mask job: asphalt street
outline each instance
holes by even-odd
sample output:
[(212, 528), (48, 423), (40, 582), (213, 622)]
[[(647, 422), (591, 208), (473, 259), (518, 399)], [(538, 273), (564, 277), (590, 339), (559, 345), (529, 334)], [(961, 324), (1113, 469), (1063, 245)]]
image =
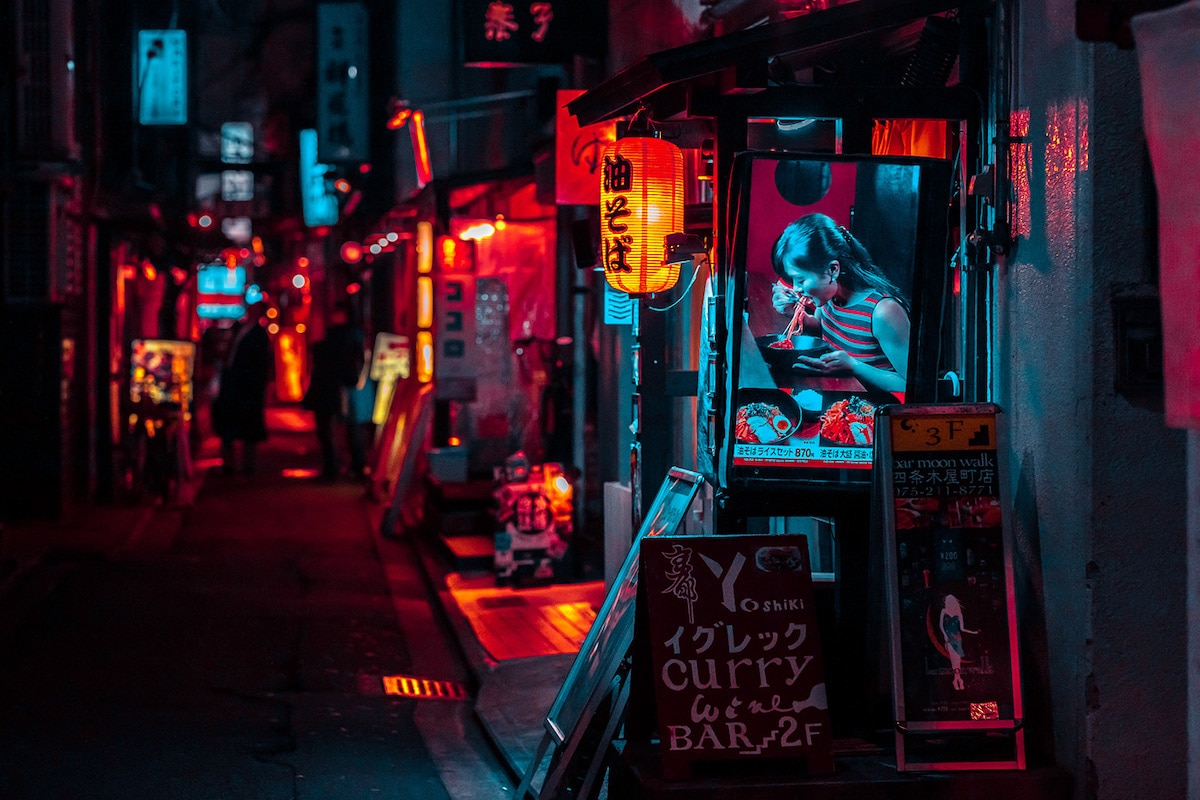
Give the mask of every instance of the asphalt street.
[[(378, 508), (353, 481), (322, 483), (309, 475), (319, 464), (315, 435), (292, 414), (271, 414), (272, 429), (253, 476), (224, 476), (205, 452), (198, 452), (194, 502), (151, 510), (138, 506), (31, 528), (9, 526), (0, 543), (6, 566), (0, 599), (0, 798), (222, 800), (397, 798), (470, 800), (510, 796), (513, 782), (481, 732), (471, 707), (477, 687), (421, 569), (416, 544), (378, 535)], [(409, 676), (456, 688), (448, 699), (418, 699), (384, 693), (388, 676)]]

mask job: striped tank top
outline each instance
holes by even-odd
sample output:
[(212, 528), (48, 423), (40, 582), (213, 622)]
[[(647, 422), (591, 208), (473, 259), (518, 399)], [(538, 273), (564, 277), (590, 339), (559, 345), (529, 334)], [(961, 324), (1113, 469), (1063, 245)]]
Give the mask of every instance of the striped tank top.
[(886, 296), (878, 290), (872, 290), (869, 294), (848, 306), (838, 306), (831, 302), (822, 307), (823, 339), (833, 347), (846, 351), (855, 358), (872, 366), (894, 371), (894, 367), (890, 363), (872, 332), (872, 319), (876, 306)]

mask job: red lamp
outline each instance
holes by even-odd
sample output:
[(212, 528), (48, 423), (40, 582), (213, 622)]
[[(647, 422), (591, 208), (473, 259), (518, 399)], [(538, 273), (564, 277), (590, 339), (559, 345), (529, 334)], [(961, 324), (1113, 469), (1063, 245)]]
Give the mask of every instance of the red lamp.
[(664, 291), (675, 285), (679, 276), (679, 263), (666, 263), (664, 240), (668, 234), (683, 232), (684, 174), (682, 151), (672, 144), (657, 138), (633, 136), (618, 140), (604, 148), (600, 206), (603, 263), (607, 282), (616, 289), (629, 294), (649, 294)]

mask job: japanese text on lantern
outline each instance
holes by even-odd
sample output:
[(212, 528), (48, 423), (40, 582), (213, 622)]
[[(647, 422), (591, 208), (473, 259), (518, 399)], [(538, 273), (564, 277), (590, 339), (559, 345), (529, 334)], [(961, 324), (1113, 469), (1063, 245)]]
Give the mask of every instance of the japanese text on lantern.
[[(486, 9), (484, 24), (485, 38), (490, 41), (506, 41), (519, 31), (520, 27), (511, 4), (495, 1), (489, 3)], [(533, 22), (533, 30), (529, 37), (536, 42), (544, 41), (548, 33), (550, 24), (554, 17), (553, 4), (549, 2), (534, 2), (529, 5), (529, 12)]]
[(605, 155), (602, 176), (604, 191), (613, 195), (605, 198), (603, 211), (604, 229), (603, 241), (605, 271), (611, 273), (628, 273), (633, 270), (628, 260), (634, 237), (628, 233), (628, 225), (622, 220), (632, 214), (626, 193), (633, 189), (633, 166), (631, 161), (619, 154)]

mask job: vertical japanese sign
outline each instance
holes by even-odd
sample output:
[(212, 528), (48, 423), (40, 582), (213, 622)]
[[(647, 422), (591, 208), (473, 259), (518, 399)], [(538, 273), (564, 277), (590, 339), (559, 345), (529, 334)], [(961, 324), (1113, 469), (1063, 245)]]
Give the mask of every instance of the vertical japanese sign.
[(464, 33), (465, 60), (466, 66), (497, 67), (525, 64), (567, 63), (576, 55), (599, 57), (605, 53), (607, 24), (604, 4), (598, 0), (515, 0), (509, 3), (498, 0), (462, 0)]
[(167, 30), (142, 30), (138, 32), (135, 75), (135, 96), (137, 104), (139, 125), (185, 125), (188, 118), (188, 75), (187, 34), (184, 30), (171, 29)]
[(555, 135), (556, 157), (555, 173), (556, 203), (566, 205), (599, 205), (600, 168), (602, 164), (604, 146), (616, 140), (616, 121), (580, 126), (573, 115), (568, 112), (566, 104), (583, 94), (583, 90), (558, 90), (556, 101), (556, 131)]
[(330, 169), (328, 165), (318, 162), (318, 133), (313, 129), (304, 129), (299, 132), (299, 167), (301, 186), (303, 216), (306, 225), (311, 227), (316, 226), (333, 225), (338, 222), (339, 212), (337, 198), (326, 186), (326, 174)]
[(368, 138), (368, 21), (366, 9), (358, 3), (322, 3), (317, 7), (317, 125), (320, 161), (328, 163), (369, 161)]
[(641, 569), (645, 581), (663, 775), (668, 778), (686, 778), (691, 762), (733, 759), (774, 758), (805, 759), (812, 774), (832, 772), (831, 735), (806, 536), (774, 535), (648, 538), (642, 541)]
[(892, 622), (894, 700), (899, 729), (910, 731), (1016, 729), (1022, 716), (1011, 549), (1004, 525), (996, 406), (914, 406), (889, 406), (880, 411), (879, 463), (883, 466), (882, 493), (886, 521), (889, 598)]
[(475, 377), (478, 369), (471, 358), (476, 349), (476, 282), (473, 243), (460, 241), (450, 237), (442, 237), (439, 241), (440, 262), (436, 268), (435, 281), (434, 373), (435, 395), (438, 399), (473, 400), (475, 395)]

